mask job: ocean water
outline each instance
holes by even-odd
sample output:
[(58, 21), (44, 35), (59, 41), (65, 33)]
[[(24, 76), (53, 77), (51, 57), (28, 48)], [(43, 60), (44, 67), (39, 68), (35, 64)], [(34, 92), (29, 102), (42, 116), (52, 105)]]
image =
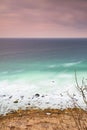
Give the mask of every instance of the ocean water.
[[(40, 96), (45, 95), (50, 95), (49, 102), (51, 98), (60, 93), (69, 92), (75, 93), (76, 92), (75, 85), (76, 85), (75, 80), (75, 70), (77, 73), (78, 83), (81, 84), (83, 78), (87, 79), (87, 39), (35, 39), (25, 39), (21, 38), (23, 39), (0, 39), (0, 102), (2, 105), (0, 110), (5, 111), (6, 111), (6, 107), (5, 110), (1, 109), (6, 105), (5, 104), (9, 104), (14, 100), (19, 100), (18, 98), (25, 96), (27, 98), (24, 98), (25, 106), (27, 105), (28, 99), (33, 97), (37, 92)], [(10, 110), (12, 106), (11, 104), (11, 106), (8, 105)], [(12, 104), (16, 107), (18, 105), (16, 104)], [(33, 106), (36, 104), (34, 103), (31, 105)], [(8, 103), (7, 103), (7, 99), (9, 100)], [(11, 96), (12, 100), (9, 98)], [(55, 97), (54, 100), (56, 100)], [(20, 104), (22, 104), (21, 101)], [(18, 107), (20, 106), (19, 104)]]

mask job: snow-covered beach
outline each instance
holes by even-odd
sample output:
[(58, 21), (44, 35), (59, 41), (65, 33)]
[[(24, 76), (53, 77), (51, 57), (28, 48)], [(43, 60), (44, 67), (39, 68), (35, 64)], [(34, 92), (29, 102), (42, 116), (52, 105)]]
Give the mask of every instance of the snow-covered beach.
[[(1, 88), (0, 93), (0, 114), (5, 114), (11, 112), (13, 112), (19, 109), (23, 109), (24, 110), (33, 108), (38, 109), (48, 109), (46, 108), (55, 109), (59, 109), (63, 110), (61, 109), (71, 108), (75, 107), (76, 104), (77, 108), (79, 106), (84, 109), (86, 108), (86, 104), (84, 103), (82, 95), (78, 92), (79, 91), (75, 89), (77, 88), (73, 88), (76, 90), (75, 91), (71, 90), (64, 91), (58, 90), (58, 92), (56, 87), (54, 91), (54, 89), (47, 94), (48, 93), (39, 93), (42, 91), (38, 91), (36, 90), (35, 92), (35, 87), (33, 88), (32, 86), (32, 92), (29, 86), (24, 86), (24, 87), (20, 85), (21, 87), (16, 86), (10, 87), (11, 86)], [(71, 97), (69, 95), (70, 93)]]

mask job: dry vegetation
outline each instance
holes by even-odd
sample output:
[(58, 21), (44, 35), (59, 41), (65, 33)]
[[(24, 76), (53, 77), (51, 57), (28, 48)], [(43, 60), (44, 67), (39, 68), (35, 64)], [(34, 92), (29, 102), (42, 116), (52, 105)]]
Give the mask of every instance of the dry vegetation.
[[(71, 112), (70, 111), (71, 115), (71, 118), (72, 116), (77, 127), (77, 130), (87, 130), (87, 124), (86, 123), (87, 121), (86, 121), (82, 119), (84, 119), (84, 114), (82, 112), (77, 112), (78, 111), (72, 112), (74, 111), (70, 110)], [(87, 86), (85, 82), (85, 81), (84, 77), (82, 80), (82, 84), (80, 85), (78, 84), (77, 75), (75, 71), (75, 75), (76, 87), (81, 96), (86, 107), (85, 110), (85, 119), (87, 120)], [(69, 96), (72, 100), (74, 107), (75, 108), (79, 107), (78, 108), (79, 111), (81, 110), (81, 108), (75, 101), (73, 96), (72, 96), (68, 93)]]
[[(5, 117), (1, 117), (0, 120), (0, 130), (87, 130), (87, 120), (85, 111), (84, 111), (80, 109), (74, 108), (76, 109), (69, 109), (61, 111), (62, 110), (51, 110), (49, 109), (41, 111), (43, 110), (28, 110), (24, 111), (20, 110), (12, 114), (9, 114)], [(79, 116), (81, 116), (81, 120), (78, 119)], [(79, 129), (78, 125), (80, 125), (81, 129)], [(81, 122), (78, 122), (79, 121)]]

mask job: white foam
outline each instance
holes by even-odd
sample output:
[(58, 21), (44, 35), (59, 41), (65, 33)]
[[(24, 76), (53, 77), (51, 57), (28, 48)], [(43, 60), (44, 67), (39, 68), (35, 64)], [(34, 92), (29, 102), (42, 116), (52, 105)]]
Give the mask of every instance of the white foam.
[(63, 64), (64, 67), (68, 67), (76, 65), (81, 63), (81, 61), (77, 61), (79, 62), (75, 62), (67, 63)]
[(1, 73), (3, 74), (8, 74), (8, 71), (4, 71), (4, 72)]
[[(63, 109), (67, 107), (68, 106), (72, 107), (73, 105), (73, 104), (70, 98), (67, 94), (67, 90), (72, 96), (74, 92), (74, 94), (76, 99), (78, 99), (77, 102), (78, 102), (80, 106), (85, 108), (85, 106), (81, 97), (80, 96), (72, 83), (72, 81), (67, 81), (60, 84), (59, 81), (61, 79), (57, 80), (56, 78), (53, 80), (40, 80), (40, 82), (30, 82), (26, 80), (18, 80), (20, 79), (10, 82), (12, 81), (6, 80), (5, 80), (1, 82), (0, 80), (0, 114), (4, 114), (10, 112), (10, 111), (20, 109), (18, 108), (26, 109), (26, 107), (35, 107), (43, 109), (46, 108), (56, 108)], [(38, 97), (34, 95), (37, 93), (40, 95)], [(69, 75), (63, 75), (63, 77), (67, 77)], [(17, 99), (18, 103), (14, 103)], [(62, 77), (60, 74), (60, 78)]]
[(21, 69), (13, 71), (16, 73), (20, 73), (24, 71), (24, 69)]
[(55, 68), (57, 66), (55, 65), (52, 65), (48, 66), (48, 68)]
[(72, 78), (72, 75), (70, 74), (61, 74), (57, 77), (62, 78)]

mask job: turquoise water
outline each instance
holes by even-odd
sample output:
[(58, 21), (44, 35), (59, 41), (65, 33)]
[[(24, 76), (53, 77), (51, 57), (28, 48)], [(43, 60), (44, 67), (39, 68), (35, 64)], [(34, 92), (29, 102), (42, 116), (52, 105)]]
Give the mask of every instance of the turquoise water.
[(77, 71), (78, 81), (80, 83), (83, 77), (87, 78), (87, 39), (0, 39), (0, 86), (3, 87), (4, 82), (4, 86), (8, 87), (10, 85), (16, 84), (20, 86), (21, 82), (26, 88), (26, 84), (30, 86), (32, 84), (36, 86), (37, 90), (38, 91), (43, 93), (46, 92), (50, 92), (51, 87), (55, 86), (58, 89), (67, 89), (67, 85), (69, 87), (73, 85), (74, 87), (75, 83), (75, 70)]

